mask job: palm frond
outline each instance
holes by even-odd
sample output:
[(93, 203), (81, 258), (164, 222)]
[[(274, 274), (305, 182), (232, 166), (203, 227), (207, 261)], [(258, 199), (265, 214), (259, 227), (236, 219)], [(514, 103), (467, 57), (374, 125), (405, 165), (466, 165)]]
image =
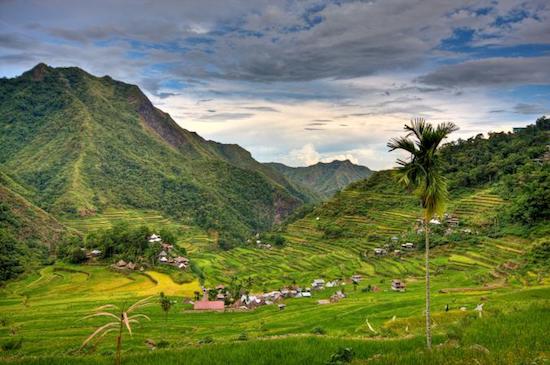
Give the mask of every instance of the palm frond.
[(114, 327), (118, 326), (120, 324), (116, 322), (110, 322), (102, 326), (97, 329), (87, 338), (85, 340), (82, 344), (80, 348), (81, 349), (85, 347), (87, 343), (89, 343), (93, 338), (104, 330)]
[(107, 304), (102, 306), (101, 306), (94, 309), (93, 311), (99, 311), (107, 309), (114, 309), (119, 310), (121, 309), (117, 306), (113, 304)]
[(120, 319), (118, 316), (112, 313), (108, 312), (100, 312), (92, 314), (86, 316), (80, 319), (83, 320), (88, 319), (93, 317), (104, 316), (112, 317), (118, 320)]
[(123, 312), (123, 321), (130, 335), (132, 335), (132, 332), (128, 316), (127, 312)]
[(130, 306), (126, 312), (129, 313), (130, 313), (135, 310), (147, 306), (155, 304), (150, 301), (156, 297), (151, 296), (146, 298), (145, 298), (135, 303), (131, 306)]
[(134, 314), (136, 315), (129, 316), (129, 318), (130, 320), (140, 318), (144, 318), (150, 321), (151, 320), (147, 315), (143, 314)]

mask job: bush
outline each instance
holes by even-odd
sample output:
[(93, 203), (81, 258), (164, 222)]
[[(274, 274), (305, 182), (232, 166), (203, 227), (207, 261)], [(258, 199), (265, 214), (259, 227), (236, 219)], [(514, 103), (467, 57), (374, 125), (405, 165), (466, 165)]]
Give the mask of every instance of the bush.
[(72, 248), (67, 258), (68, 261), (73, 264), (79, 264), (85, 262), (87, 258), (86, 257), (85, 251), (78, 247), (73, 247), (75, 248)]
[(211, 336), (207, 336), (205, 337), (201, 339), (200, 339), (198, 343), (201, 344), (206, 344), (213, 343), (214, 341), (212, 337)]
[(336, 353), (332, 354), (328, 362), (327, 361), (327, 365), (338, 365), (351, 363), (355, 355), (355, 353), (352, 348), (340, 348)]
[(242, 332), (238, 337), (237, 340), (240, 341), (246, 341), (248, 340), (248, 336), (246, 332)]
[(157, 343), (157, 348), (161, 349), (164, 348), (168, 348), (170, 344), (169, 342), (165, 340), (162, 340)]
[(326, 332), (323, 328), (318, 326), (318, 327), (313, 328), (312, 332), (313, 334), (322, 335), (326, 334)]
[(11, 339), (3, 343), (2, 343), (1, 347), (3, 351), (17, 350), (21, 348), (22, 347), (23, 339), (21, 338), (17, 339)]

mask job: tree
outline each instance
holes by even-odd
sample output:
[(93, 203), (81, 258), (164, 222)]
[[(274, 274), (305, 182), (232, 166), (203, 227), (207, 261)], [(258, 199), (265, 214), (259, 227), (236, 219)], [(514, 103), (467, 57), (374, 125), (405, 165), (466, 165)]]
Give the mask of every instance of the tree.
[(397, 159), (400, 182), (413, 191), (420, 201), (423, 212), (425, 239), (425, 262), (426, 284), (426, 341), (428, 349), (431, 349), (430, 288), (429, 255), (429, 222), (435, 216), (443, 213), (448, 199), (447, 184), (443, 176), (438, 149), (443, 140), (451, 133), (458, 130), (457, 126), (450, 122), (438, 124), (435, 128), (420, 118), (411, 121), (410, 125), (405, 125), (406, 136), (391, 139), (387, 145), (390, 151), (402, 150), (410, 154), (407, 160)]
[(143, 314), (132, 314), (137, 310), (153, 304), (150, 300), (154, 297), (149, 297), (138, 301), (126, 309), (125, 306), (121, 308), (113, 304), (109, 304), (96, 308), (93, 314), (84, 317), (83, 320), (89, 318), (101, 316), (113, 318), (113, 320), (97, 328), (90, 336), (85, 339), (80, 348), (81, 351), (92, 339), (97, 338), (98, 341), (102, 339), (108, 333), (119, 330), (116, 339), (116, 346), (115, 365), (120, 365), (121, 359), (122, 336), (125, 328), (126, 328), (129, 334), (132, 335), (132, 324), (139, 323), (139, 318), (144, 318), (150, 321), (150, 318)]
[(159, 301), (161, 308), (164, 313), (165, 324), (164, 328), (166, 328), (167, 324), (167, 319), (168, 313), (170, 310), (172, 306), (172, 304), (171, 300), (167, 297), (165, 296), (164, 292), (161, 292), (160, 294)]

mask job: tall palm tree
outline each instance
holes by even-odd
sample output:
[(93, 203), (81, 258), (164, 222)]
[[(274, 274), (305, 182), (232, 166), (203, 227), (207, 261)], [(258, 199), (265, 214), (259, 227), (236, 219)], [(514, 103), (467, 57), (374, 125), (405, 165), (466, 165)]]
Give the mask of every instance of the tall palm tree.
[(404, 129), (407, 133), (404, 137), (392, 138), (387, 145), (390, 151), (402, 150), (410, 154), (407, 160), (397, 159), (400, 180), (406, 187), (414, 190), (415, 195), (419, 198), (423, 212), (423, 219), (425, 238), (425, 264), (426, 286), (426, 341), (428, 349), (431, 349), (430, 288), (429, 255), (429, 222), (436, 215), (440, 215), (444, 212), (448, 197), (446, 181), (441, 171), (438, 149), (443, 140), (451, 133), (459, 129), (454, 123), (448, 122), (439, 124), (435, 127), (420, 118), (411, 121), (410, 125), (405, 125)]

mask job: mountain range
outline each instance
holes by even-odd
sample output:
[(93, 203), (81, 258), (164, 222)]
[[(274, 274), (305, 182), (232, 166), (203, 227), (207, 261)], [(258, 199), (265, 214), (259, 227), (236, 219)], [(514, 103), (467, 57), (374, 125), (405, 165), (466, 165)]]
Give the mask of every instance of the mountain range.
[(303, 204), (318, 201), (370, 170), (346, 162), (316, 165), (310, 168), (292, 169), (279, 164), (262, 164), (255, 160), (248, 151), (235, 144), (223, 144), (207, 140), (195, 133), (182, 128), (166, 113), (156, 108), (137, 86), (114, 80), (110, 76), (96, 77), (77, 67), (54, 68), (41, 63), (18, 77), (0, 80), (0, 173), (19, 187), (21, 197), (41, 210), (57, 217), (93, 215), (107, 208), (131, 208), (156, 210), (211, 231), (220, 232), (229, 240), (240, 241), (252, 231), (268, 229)]

